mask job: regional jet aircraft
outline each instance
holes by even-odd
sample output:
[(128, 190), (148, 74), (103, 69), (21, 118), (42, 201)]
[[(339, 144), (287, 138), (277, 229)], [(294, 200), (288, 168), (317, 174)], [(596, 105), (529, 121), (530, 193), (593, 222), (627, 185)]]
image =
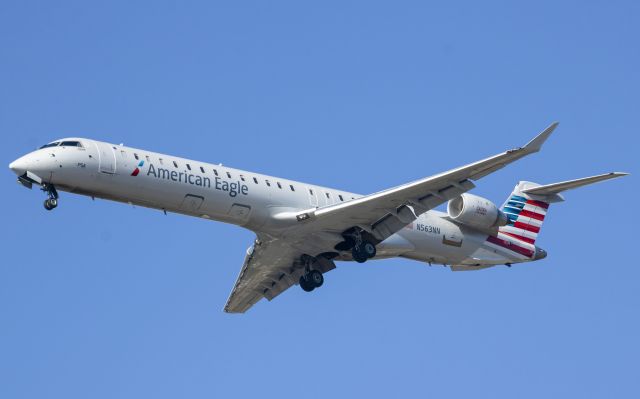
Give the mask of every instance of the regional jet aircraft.
[[(523, 157), (538, 151), (558, 124), (554, 123), (527, 144), (473, 163), (368, 195), (363, 195), (280, 178), (84, 138), (67, 138), (54, 141), (12, 162), (8, 167), (18, 175), (18, 182), (29, 189), (36, 184), (48, 195), (44, 207), (50, 211), (58, 205), (58, 191), (63, 191), (234, 224), (252, 230), (257, 237), (247, 251), (240, 273), (224, 308), (227, 313), (243, 313), (264, 297), (271, 300), (296, 283), (307, 293), (323, 285), (325, 273), (335, 268), (335, 261), (357, 261), (401, 257), (428, 263), (448, 265), (455, 271), (475, 270), (543, 259), (548, 254), (535, 243), (551, 203), (563, 201), (560, 192), (627, 174), (611, 173), (545, 185), (524, 181), (519, 182), (501, 208), (484, 198), (468, 193), (479, 179)], [(447, 213), (433, 209), (447, 202)]]

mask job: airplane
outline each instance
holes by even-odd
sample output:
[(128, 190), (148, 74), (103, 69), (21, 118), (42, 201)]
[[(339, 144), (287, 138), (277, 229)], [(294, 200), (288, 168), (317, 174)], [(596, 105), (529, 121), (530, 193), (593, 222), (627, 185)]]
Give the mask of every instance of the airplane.
[[(270, 301), (292, 286), (297, 284), (307, 293), (323, 286), (325, 273), (337, 267), (335, 261), (354, 261), (360, 263), (373, 259), (400, 257), (427, 263), (449, 266), (453, 271), (468, 271), (545, 259), (547, 252), (535, 244), (550, 205), (564, 200), (560, 192), (628, 174), (615, 172), (545, 185), (520, 180), (501, 207), (486, 199), (469, 193), (475, 186), (474, 182), (525, 156), (538, 152), (557, 126), (556, 121), (525, 145), (460, 167), (368, 195), (363, 195), (222, 166), (84, 138), (66, 138), (53, 141), (11, 163), (9, 167), (18, 177), (18, 182), (28, 188), (37, 185), (46, 193), (45, 208), (50, 211), (58, 206), (59, 191), (115, 201), (237, 225), (255, 232), (256, 238), (247, 251), (239, 274), (224, 308), (227, 313), (243, 313), (264, 297)], [(433, 209), (447, 202), (447, 212), (441, 212)]]

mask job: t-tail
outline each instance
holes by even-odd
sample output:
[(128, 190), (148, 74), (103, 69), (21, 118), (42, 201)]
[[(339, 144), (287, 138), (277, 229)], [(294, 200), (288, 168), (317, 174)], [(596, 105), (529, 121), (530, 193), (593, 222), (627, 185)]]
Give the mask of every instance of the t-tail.
[(537, 259), (546, 256), (545, 252), (536, 247), (535, 244), (552, 203), (564, 201), (561, 192), (602, 181), (627, 175), (627, 173), (613, 172), (600, 175), (562, 182), (544, 185), (526, 181), (522, 181), (517, 184), (512, 193), (501, 208), (502, 212), (507, 216), (508, 220), (506, 225), (499, 227), (497, 235), (488, 237), (489, 242), (528, 258), (533, 258)]
[(498, 229), (499, 234), (508, 236), (508, 241), (514, 241), (534, 245), (541, 229), (551, 202), (557, 202), (560, 196), (553, 201), (551, 198), (542, 198), (536, 199), (522, 191), (531, 188), (541, 186), (535, 183), (524, 181), (518, 183), (510, 196), (503, 205), (501, 209), (508, 219), (507, 224)]

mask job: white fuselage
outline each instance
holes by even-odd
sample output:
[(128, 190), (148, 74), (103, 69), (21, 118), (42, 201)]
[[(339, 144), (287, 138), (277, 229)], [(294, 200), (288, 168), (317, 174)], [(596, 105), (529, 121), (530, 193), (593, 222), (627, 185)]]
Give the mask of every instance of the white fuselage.
[[(287, 228), (291, 226), (291, 220), (279, 216), (353, 200), (361, 196), (353, 193), (231, 168), (83, 138), (63, 139), (80, 142), (81, 146), (58, 146), (39, 149), (13, 162), (11, 167), (19, 176), (28, 170), (63, 191), (139, 205), (151, 208), (234, 224), (256, 232), (279, 236), (286, 235)], [(486, 245), (487, 234), (460, 225), (448, 220), (446, 212), (428, 211), (403, 229), (378, 245), (377, 258), (400, 256), (431, 263), (446, 264), (486, 265), (521, 262), (529, 260)], [(337, 259), (350, 260), (349, 254), (340, 253)]]

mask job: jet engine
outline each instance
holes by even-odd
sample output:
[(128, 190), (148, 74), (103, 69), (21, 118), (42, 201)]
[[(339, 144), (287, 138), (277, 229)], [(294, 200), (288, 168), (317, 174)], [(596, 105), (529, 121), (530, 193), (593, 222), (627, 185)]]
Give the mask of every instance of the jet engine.
[(501, 211), (497, 207), (494, 203), (484, 198), (471, 194), (465, 193), (448, 202), (447, 211), (449, 216), (453, 221), (470, 226), (475, 228), (486, 229), (502, 226), (507, 224), (508, 220), (507, 216)]

